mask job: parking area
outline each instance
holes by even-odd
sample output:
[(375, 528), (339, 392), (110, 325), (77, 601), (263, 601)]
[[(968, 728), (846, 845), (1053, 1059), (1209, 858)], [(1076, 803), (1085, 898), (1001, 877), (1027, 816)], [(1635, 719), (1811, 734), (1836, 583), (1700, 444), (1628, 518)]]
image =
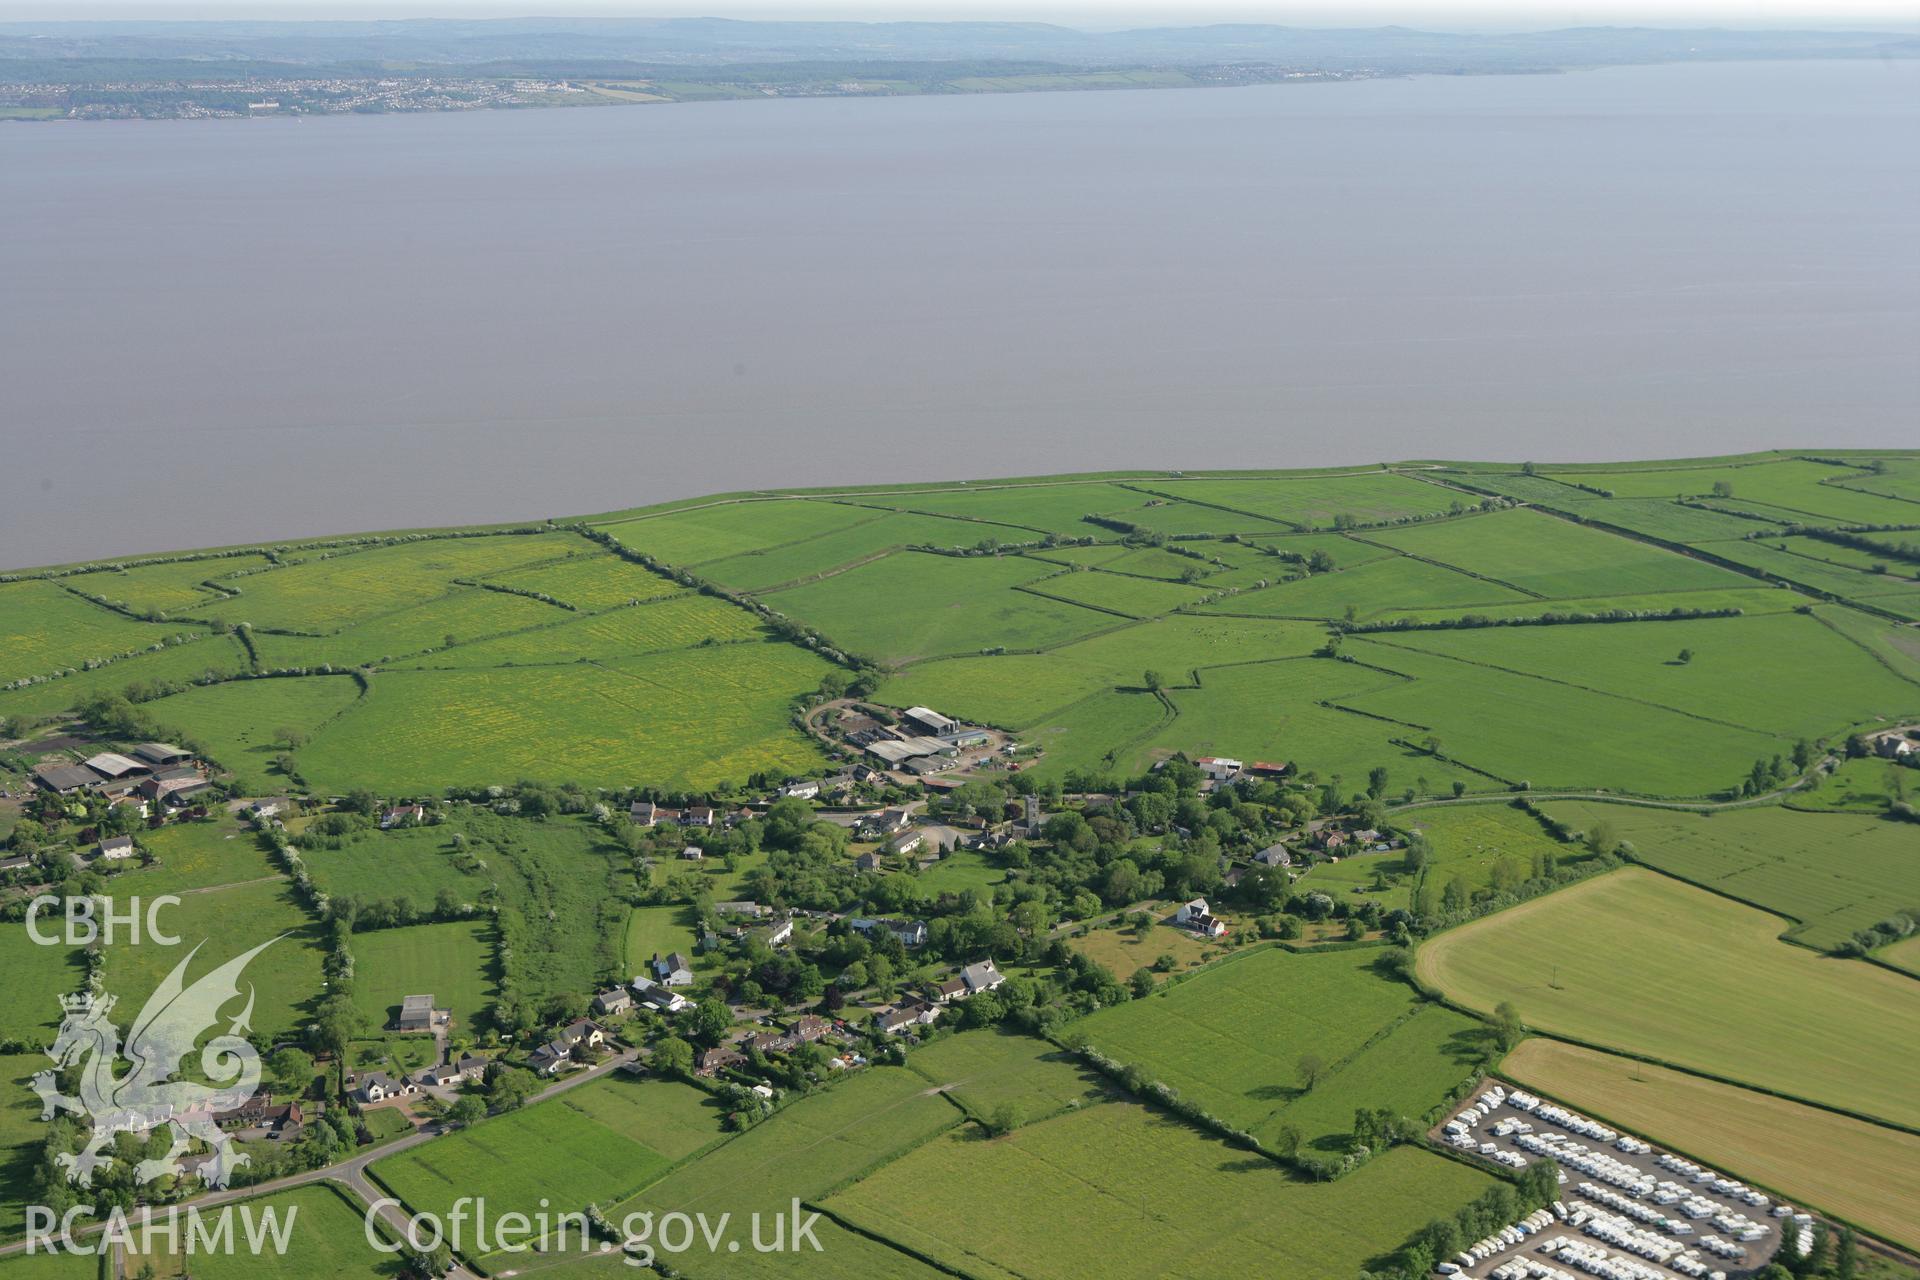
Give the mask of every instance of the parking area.
[(1812, 1218), (1730, 1177), (1503, 1082), (1489, 1081), (1486, 1091), (1460, 1105), (1431, 1136), (1470, 1155), (1516, 1170), (1550, 1156), (1560, 1167), (1560, 1194), (1555, 1204), (1441, 1262), (1438, 1272), (1485, 1280), (1705, 1280), (1726, 1280), (1756, 1271), (1773, 1258), (1785, 1237), (1793, 1249), (1804, 1251), (1811, 1239)]

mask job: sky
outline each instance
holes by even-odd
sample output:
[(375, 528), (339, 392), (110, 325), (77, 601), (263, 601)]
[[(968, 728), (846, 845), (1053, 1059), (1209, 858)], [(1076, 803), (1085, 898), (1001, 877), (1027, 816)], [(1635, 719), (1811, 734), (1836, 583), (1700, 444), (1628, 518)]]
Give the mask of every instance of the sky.
[(322, 18), (485, 17), (553, 15), (716, 16), (745, 19), (944, 20), (964, 19), (1045, 21), (1089, 29), (1224, 22), (1257, 22), (1304, 26), (1372, 26), (1396, 23), (1440, 30), (1518, 30), (1607, 25), (1920, 29), (1920, 4), (1913, 0), (1609, 0), (1322, 0), (1301, 5), (1270, 0), (861, 0), (0, 0), (0, 20), (254, 18)]

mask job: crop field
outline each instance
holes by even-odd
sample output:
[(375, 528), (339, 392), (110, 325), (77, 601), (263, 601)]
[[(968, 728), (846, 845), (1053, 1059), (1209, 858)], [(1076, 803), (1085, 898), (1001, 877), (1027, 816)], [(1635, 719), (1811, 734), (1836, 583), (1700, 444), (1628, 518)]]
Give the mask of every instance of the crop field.
[(1798, 921), (1785, 935), (1808, 946), (1829, 949), (1898, 912), (1920, 905), (1920, 865), (1913, 828), (1875, 815), (1813, 814), (1768, 807), (1702, 815), (1627, 806), (1568, 802), (1543, 805), (1554, 817), (1584, 831), (1603, 823), (1634, 846), (1634, 858), (1657, 869)]
[(1715, 723), (1632, 699), (1589, 691), (1574, 685), (1499, 671), (1474, 663), (1434, 657), (1392, 641), (1350, 639), (1346, 652), (1413, 678), (1340, 699), (1341, 705), (1400, 721), (1397, 734), (1419, 742), (1430, 734), (1439, 738), (1445, 754), (1506, 779), (1529, 782), (1536, 787), (1591, 787), (1600, 779), (1609, 787), (1658, 796), (1699, 796), (1724, 790), (1744, 777), (1754, 761), (1785, 750), (1791, 744), (1755, 731)]
[[(1493, 606), (1525, 603), (1528, 597), (1507, 587), (1406, 556), (1396, 555), (1328, 573), (1315, 574), (1257, 591), (1245, 591), (1204, 605), (1207, 610), (1224, 613), (1306, 618), (1342, 618), (1350, 607), (1362, 620), (1395, 608), (1443, 608), (1463, 612)], [(1287, 570), (1291, 567), (1276, 560), (1276, 569)]]
[(1196, 602), (1205, 594), (1205, 588), (1147, 578), (1091, 570), (1058, 574), (1027, 585), (1029, 591), (1137, 618), (1155, 617)]
[(597, 611), (672, 595), (685, 590), (672, 580), (621, 557), (581, 541), (580, 549), (557, 561), (489, 574), (484, 581), (517, 590), (543, 593), (585, 611)]
[(1368, 538), (1546, 598), (1725, 588), (1747, 585), (1739, 575), (1718, 566), (1531, 510), (1514, 510), (1454, 521), (1369, 533)]
[(1909, 1248), (1920, 1247), (1920, 1229), (1911, 1208), (1920, 1202), (1920, 1137), (1762, 1093), (1536, 1036), (1523, 1042), (1502, 1064), (1502, 1072), (1522, 1084), (1715, 1166), (1739, 1170), (1742, 1176), (1819, 1210), (1837, 1215)]
[(1446, 512), (1456, 499), (1472, 504), (1469, 496), (1442, 486), (1385, 471), (1352, 474), (1140, 482), (1140, 488), (1197, 503), (1205, 503), (1300, 526), (1325, 528), (1331, 526), (1336, 516), (1344, 515), (1365, 523)]
[(1804, 523), (1903, 523), (1911, 520), (1910, 505), (1825, 481), (1856, 480), (1869, 474), (1864, 471), (1799, 460), (1784, 460), (1742, 465), (1585, 473), (1569, 478), (1614, 492), (1616, 497), (1712, 497), (1715, 483), (1731, 485), (1732, 501), (1764, 503), (1791, 511)]
[[(179, 905), (163, 910), (163, 926), (180, 940), (178, 947), (157, 943), (143, 932), (137, 945), (119, 936), (105, 951), (105, 990), (116, 997), (121, 1011), (130, 1021), (163, 980), (197, 946), (201, 947), (184, 977), (187, 984), (258, 944), (277, 938), (242, 974), (241, 996), (225, 1012), (238, 1013), (250, 986), (257, 992), (251, 1026), (260, 1036), (277, 1037), (301, 1025), (322, 991), (322, 933), (298, 905), (287, 882), (275, 880), (182, 895)], [(50, 988), (39, 989), (51, 1004)]]
[(265, 849), (261, 838), (229, 815), (224, 814), (202, 821), (176, 821), (162, 828), (140, 831), (136, 837), (140, 845), (155, 856), (155, 865), (119, 872), (112, 881), (111, 893), (147, 897), (252, 881), (280, 874)]
[(746, 552), (781, 546), (875, 519), (873, 510), (826, 500), (771, 499), (758, 501), (728, 502), (602, 525), (622, 544), (670, 565), (692, 567)]
[(1920, 936), (1915, 936), (1894, 944), (1881, 950), (1877, 955), (1880, 961), (1914, 975), (1920, 978)]
[[(1414, 747), (1425, 730), (1323, 705), (1367, 700), (1363, 695), (1405, 683), (1392, 674), (1358, 665), (1308, 658), (1213, 668), (1202, 672), (1199, 688), (1169, 691), (1179, 714), (1145, 744), (1144, 754), (1222, 754), (1238, 758), (1291, 761), (1299, 771), (1315, 771), (1324, 779), (1338, 774), (1352, 787), (1363, 785), (1372, 767), (1385, 766), (1389, 771), (1389, 790), (1395, 794), (1409, 788), (1426, 795), (1447, 789), (1457, 778), (1473, 789), (1485, 789), (1489, 781)], [(1447, 749), (1464, 755), (1456, 743)]]
[[(386, 1277), (393, 1275), (395, 1254), (377, 1252), (366, 1240), (366, 1208), (340, 1188), (324, 1185), (294, 1188), (242, 1202), (245, 1210), (258, 1215), (273, 1211), (281, 1224), (292, 1223), (284, 1254), (270, 1245), (257, 1253), (245, 1243), (243, 1208), (236, 1208), (233, 1229), (238, 1246), (231, 1252), (197, 1250), (189, 1255), (180, 1250), (143, 1256), (131, 1248), (125, 1252), (125, 1276), (152, 1275), (157, 1280), (191, 1277), (195, 1280), (321, 1280)], [(155, 1242), (164, 1244), (164, 1237), (156, 1236)]]
[(1779, 941), (1780, 919), (1647, 870), (1627, 867), (1443, 933), (1419, 946), (1416, 960), (1422, 980), (1469, 1007), (1485, 1010), (1510, 1000), (1530, 1027), (1903, 1125), (1920, 1124), (1920, 1107), (1907, 1066), (1920, 1052), (1920, 990), (1910, 978), (1856, 962), (1831, 959)]
[[(990, 1280), (1155, 1280), (1159, 1277), (1246, 1273), (1299, 1279), (1356, 1274), (1377, 1254), (1390, 1252), (1427, 1219), (1448, 1214), (1492, 1184), (1487, 1174), (1410, 1147), (1393, 1150), (1346, 1178), (1330, 1183), (1297, 1182), (1274, 1164), (1251, 1157), (1133, 1104), (1112, 1102), (1027, 1127), (990, 1143), (963, 1131), (939, 1138), (828, 1199), (825, 1207), (864, 1230), (899, 1242), (957, 1272)], [(1195, 1230), (1194, 1206), (1205, 1206), (1204, 1229)]]
[(970, 547), (995, 536), (1003, 541), (1025, 540), (1028, 532), (964, 521), (870, 509), (860, 523), (764, 550), (750, 551), (700, 566), (699, 575), (734, 590), (758, 592), (812, 578), (868, 558), (909, 546)]
[(826, 1091), (794, 1102), (775, 1116), (648, 1187), (641, 1195), (620, 1205), (614, 1217), (638, 1210), (747, 1214), (754, 1211), (787, 1210), (791, 1198), (814, 1199), (963, 1121), (960, 1110), (931, 1091), (925, 1078), (900, 1068), (873, 1068)]
[(765, 595), (767, 604), (808, 623), (837, 644), (891, 663), (939, 655), (969, 653), (996, 646), (1017, 650), (1050, 647), (1118, 623), (1114, 616), (1012, 590), (1051, 573), (1051, 566), (1019, 558), (959, 558), (903, 551), (820, 581)]
[(1383, 952), (1371, 949), (1300, 955), (1269, 948), (1237, 956), (1151, 997), (1102, 1010), (1073, 1024), (1101, 1054), (1125, 1064), (1135, 1064), (1203, 1109), (1236, 1126), (1253, 1130), (1299, 1095), (1297, 1063), (1309, 1051), (1332, 1065), (1361, 1048), (1374, 1034), (1405, 1015), (1419, 1002), (1414, 991), (1373, 971)]
[(373, 1028), (385, 1027), (397, 1016), (404, 996), (416, 993), (432, 994), (435, 1008), (451, 1009), (459, 1033), (470, 1034), (497, 994), (492, 978), (493, 950), (490, 924), (463, 921), (360, 932), (351, 940), (355, 963), (354, 1000)]
[(94, 668), (10, 690), (0, 690), (0, 717), (39, 717), (74, 708), (100, 694), (119, 695), (136, 686), (152, 688), (244, 673), (248, 668), (247, 654), (238, 641), (230, 636), (208, 635), (191, 641), (147, 651)]
[(428, 1144), (374, 1162), (370, 1174), (414, 1210), (446, 1216), (461, 1196), (485, 1197), (492, 1212), (537, 1214), (546, 1202), (554, 1213), (583, 1210), (589, 1203), (607, 1204), (633, 1195), (685, 1157), (719, 1136), (716, 1118), (702, 1092), (672, 1081), (637, 1082), (615, 1073), (525, 1109), (498, 1116)]
[(344, 674), (250, 679), (193, 688), (147, 705), (157, 722), (178, 730), (203, 750), (209, 758), (233, 773), (242, 794), (261, 794), (290, 785), (273, 763), (280, 754), (292, 752), (282, 731), (293, 730), (303, 738), (311, 737), (358, 701), (362, 690), (356, 680)]
[(154, 613), (192, 617), (199, 606), (217, 599), (220, 593), (201, 585), (210, 579), (237, 572), (264, 569), (271, 563), (261, 555), (241, 555), (148, 565), (129, 569), (85, 574), (64, 579), (75, 590), (116, 603), (137, 614)]
[(576, 534), (545, 533), (428, 539), (362, 550), (345, 548), (297, 553), (282, 567), (256, 573), (225, 574), (216, 579), (223, 589), (240, 593), (236, 598), (218, 601), (199, 611), (215, 619), (322, 635), (444, 595), (453, 588), (454, 579), (476, 577), (565, 555), (581, 545)]
[(973, 1116), (992, 1118), (1002, 1107), (1011, 1107), (1019, 1124), (1033, 1122), (1072, 1106), (1082, 1105), (1105, 1097), (1109, 1090), (1101, 1077), (1046, 1041), (1004, 1030), (982, 1030), (943, 1037), (909, 1055), (907, 1069), (942, 1087)]
[(636, 605), (566, 620), (570, 615), (554, 614), (559, 624), (452, 648), (405, 662), (404, 668), (441, 669), (546, 665), (643, 655), (705, 644), (757, 639), (765, 636), (765, 628), (751, 612), (710, 596), (687, 592)]
[[(1501, 629), (1488, 633), (1431, 631), (1392, 639), (1392, 644), (1655, 704), (1695, 716), (1788, 739), (1830, 736), (1850, 727), (1920, 714), (1920, 686), (1906, 682), (1812, 617), (1791, 614), (1632, 625), (1607, 624)], [(1754, 697), (1755, 687), (1766, 689), (1765, 698)]]
[(406, 671), (377, 674), (368, 695), (295, 754), (300, 770), (314, 787), (342, 792), (365, 784), (392, 792), (433, 791), (452, 785), (508, 782), (525, 777), (567, 778), (587, 785), (620, 786), (643, 780), (659, 785), (700, 787), (762, 771), (801, 772), (817, 760), (816, 747), (790, 729), (788, 709), (791, 698), (814, 687), (827, 665), (798, 647), (769, 643), (690, 650), (591, 664), (470, 671)]
[(0, 584), (0, 683), (42, 675), (141, 650), (183, 632), (180, 626), (136, 622), (88, 602), (51, 581), (31, 580)]

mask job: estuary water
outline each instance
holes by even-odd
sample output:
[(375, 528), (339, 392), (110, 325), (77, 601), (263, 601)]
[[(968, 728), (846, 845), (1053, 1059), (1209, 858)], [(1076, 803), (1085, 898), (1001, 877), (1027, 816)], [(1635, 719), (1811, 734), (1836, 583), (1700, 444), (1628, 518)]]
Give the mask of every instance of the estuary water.
[(373, 528), (577, 514), (720, 490), (1109, 469), (1309, 466), (1409, 458), (1624, 458), (1753, 449), (1914, 443), (1920, 375), (1920, 62), (1707, 65), (1206, 90), (762, 102), (327, 119), (0, 125), (0, 567)]

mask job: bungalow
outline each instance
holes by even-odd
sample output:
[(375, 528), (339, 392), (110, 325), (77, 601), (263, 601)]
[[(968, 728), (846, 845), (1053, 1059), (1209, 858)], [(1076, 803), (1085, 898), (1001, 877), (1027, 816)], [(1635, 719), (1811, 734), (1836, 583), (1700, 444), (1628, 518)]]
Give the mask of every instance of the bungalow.
[(961, 727), (958, 722), (926, 707), (918, 706), (905, 710), (904, 717), (929, 733), (936, 735), (952, 733)]
[(919, 849), (925, 841), (925, 832), (909, 829), (891, 838), (887, 843), (886, 848), (891, 853), (901, 855), (909, 854)]
[(928, 1025), (937, 1019), (939, 1011), (935, 1006), (922, 999), (907, 997), (896, 1006), (879, 1008), (875, 1013), (874, 1024), (887, 1034), (898, 1034), (919, 1025)]
[(930, 988), (933, 1000), (938, 1004), (945, 1005), (956, 999), (965, 999), (970, 993), (963, 977), (957, 976), (932, 985)]
[(686, 809), (681, 819), (681, 825), (708, 828), (713, 827), (715, 822), (715, 812), (711, 807), (697, 806)]
[(617, 987), (597, 992), (592, 1003), (594, 1011), (603, 1016), (612, 1016), (626, 1013), (632, 1008), (633, 1002), (632, 995), (624, 988)]
[(1276, 843), (1264, 849), (1254, 856), (1254, 861), (1271, 868), (1287, 867), (1291, 865), (1291, 857), (1284, 844)]
[(659, 811), (656, 805), (652, 801), (633, 801), (629, 807), (629, 817), (630, 821), (645, 827), (652, 827), (657, 820)]
[(231, 1110), (216, 1112), (214, 1118), (217, 1125), (224, 1130), (258, 1128), (272, 1130), (290, 1122), (296, 1125), (302, 1123), (302, 1114), (297, 1102), (291, 1102), (277, 1106), (273, 1104), (270, 1095), (263, 1093), (252, 1096)]
[(793, 923), (791, 918), (783, 918), (760, 928), (753, 930), (750, 936), (770, 947), (779, 947), (791, 941), (793, 934)]
[(1194, 761), (1198, 768), (1208, 777), (1216, 781), (1227, 781), (1238, 775), (1244, 767), (1240, 760), (1225, 757), (1203, 756)]
[(745, 1064), (747, 1057), (731, 1047), (721, 1046), (703, 1051), (696, 1060), (696, 1074), (710, 1078), (716, 1076), (723, 1070)]
[(466, 1077), (459, 1067), (451, 1063), (424, 1068), (414, 1076), (414, 1082), (423, 1088), (446, 1087), (460, 1084)]
[(116, 779), (135, 774), (145, 774), (148, 770), (148, 766), (119, 753), (105, 752), (89, 758), (84, 762), (86, 767), (106, 779)]
[(571, 1061), (572, 1049), (567, 1045), (557, 1040), (540, 1045), (529, 1057), (529, 1066), (536, 1074), (550, 1076), (558, 1075)]
[(663, 958), (656, 953), (650, 962), (654, 980), (667, 987), (688, 986), (692, 984), (693, 976), (689, 961), (682, 953), (674, 952)]
[(434, 1022), (434, 1007), (432, 994), (405, 995), (400, 1011), (393, 1024), (396, 1031), (405, 1032), (422, 1032), (432, 1030)]
[(418, 1086), (410, 1081), (396, 1080), (382, 1072), (375, 1071), (368, 1074), (361, 1082), (360, 1094), (363, 1102), (376, 1103), (392, 1098), (412, 1095), (418, 1093)]
[(417, 824), (425, 821), (426, 811), (422, 804), (409, 804), (389, 808), (383, 811), (379, 823), (380, 829), (388, 830), (403, 826)]
[(100, 842), (97, 848), (97, 856), (103, 861), (123, 861), (133, 858), (137, 852), (133, 838), (123, 835), (109, 838)]
[(144, 743), (133, 748), (131, 755), (149, 766), (169, 765), (191, 760), (193, 753), (176, 745), (164, 743)]
[(782, 797), (804, 800), (812, 800), (820, 794), (821, 786), (818, 781), (808, 780), (788, 784), (782, 788)]
[(36, 783), (43, 788), (59, 795), (69, 795), (87, 788), (98, 780), (98, 776), (83, 766), (70, 764), (46, 763), (34, 766), (33, 771)]

